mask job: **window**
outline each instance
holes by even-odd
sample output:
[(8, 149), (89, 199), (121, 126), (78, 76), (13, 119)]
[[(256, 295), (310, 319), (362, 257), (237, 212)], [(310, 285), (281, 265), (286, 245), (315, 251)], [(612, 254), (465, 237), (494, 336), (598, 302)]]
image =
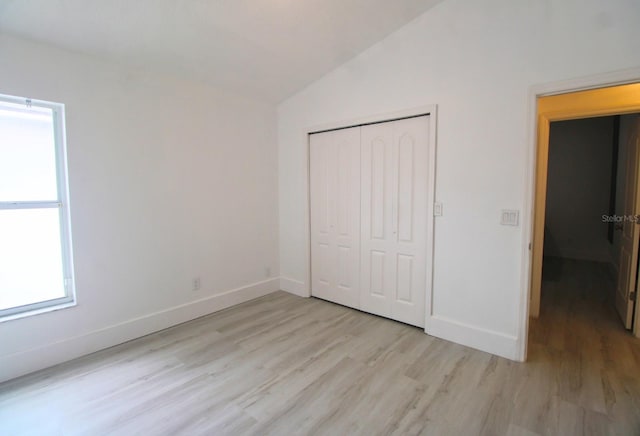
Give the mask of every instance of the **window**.
[(74, 304), (73, 275), (71, 251), (65, 147), (64, 140), (64, 106), (59, 104), (0, 95), (0, 321)]

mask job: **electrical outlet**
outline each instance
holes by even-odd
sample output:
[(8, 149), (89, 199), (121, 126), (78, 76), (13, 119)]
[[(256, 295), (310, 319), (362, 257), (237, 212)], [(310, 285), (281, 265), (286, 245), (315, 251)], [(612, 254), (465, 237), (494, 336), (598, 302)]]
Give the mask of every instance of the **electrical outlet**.
[(435, 217), (439, 217), (443, 215), (443, 204), (440, 202), (435, 202), (434, 205), (433, 214)]
[(195, 277), (192, 282), (192, 291), (196, 291), (200, 290), (201, 286), (201, 281), (200, 277)]
[(271, 268), (269, 267), (265, 267), (264, 274), (265, 272), (265, 277), (269, 278), (270, 276), (271, 278)]

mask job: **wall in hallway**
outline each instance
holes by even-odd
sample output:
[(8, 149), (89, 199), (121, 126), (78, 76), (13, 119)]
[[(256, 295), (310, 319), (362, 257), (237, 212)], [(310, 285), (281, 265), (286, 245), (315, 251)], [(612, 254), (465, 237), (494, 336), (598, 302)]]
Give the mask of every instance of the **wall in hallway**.
[(609, 215), (613, 143), (614, 117), (599, 117), (586, 119), (555, 122), (551, 124), (549, 155), (544, 255), (604, 262), (611, 262), (611, 250), (607, 235), (607, 224), (603, 222), (602, 215)]

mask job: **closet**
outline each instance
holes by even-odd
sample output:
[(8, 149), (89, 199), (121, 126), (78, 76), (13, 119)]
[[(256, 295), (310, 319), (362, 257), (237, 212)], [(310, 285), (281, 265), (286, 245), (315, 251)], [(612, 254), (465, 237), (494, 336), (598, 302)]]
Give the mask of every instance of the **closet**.
[(429, 202), (433, 192), (430, 155), (429, 119), (427, 115), (312, 134), (310, 140), (311, 292), (313, 296), (424, 328), (425, 318), (425, 301), (428, 289), (427, 278), (427, 250), (431, 250), (433, 242), (427, 240), (430, 236)]

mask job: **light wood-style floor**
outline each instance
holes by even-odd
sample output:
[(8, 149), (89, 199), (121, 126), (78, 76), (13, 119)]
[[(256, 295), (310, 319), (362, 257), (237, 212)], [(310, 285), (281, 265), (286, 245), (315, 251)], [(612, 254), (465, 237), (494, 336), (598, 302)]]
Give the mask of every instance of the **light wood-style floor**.
[(315, 299), (303, 299), (280, 292), (56, 367), (0, 385), (0, 435), (38, 435), (61, 434), (113, 435), (328, 434), (536, 435), (609, 434), (640, 435), (640, 342), (623, 330), (603, 295), (610, 283), (602, 265), (564, 261), (562, 274), (544, 283), (542, 317), (531, 326), (529, 361), (524, 365), (425, 335), (422, 330)]

